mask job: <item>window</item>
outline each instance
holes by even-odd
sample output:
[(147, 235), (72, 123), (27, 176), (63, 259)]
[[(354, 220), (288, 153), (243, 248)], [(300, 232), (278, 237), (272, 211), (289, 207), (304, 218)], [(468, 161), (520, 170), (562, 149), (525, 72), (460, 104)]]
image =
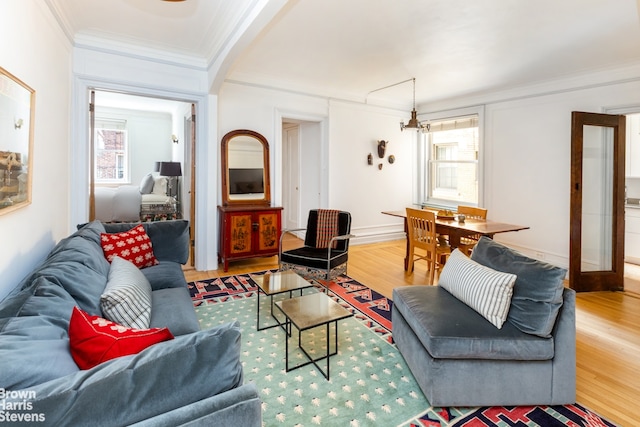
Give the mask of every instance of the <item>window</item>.
[(128, 143), (127, 139), (126, 122), (122, 121), (96, 120), (95, 131), (95, 179), (96, 183), (129, 183)]
[(479, 129), (479, 115), (474, 115), (434, 120), (429, 125), (428, 130), (424, 135), (423, 145), (420, 156), (419, 167), (421, 171), (420, 175), (423, 181), (419, 187), (421, 191), (420, 197), (423, 204), (450, 206), (454, 207), (460, 204), (478, 205), (479, 199), (479, 177), (478, 162), (480, 146)]

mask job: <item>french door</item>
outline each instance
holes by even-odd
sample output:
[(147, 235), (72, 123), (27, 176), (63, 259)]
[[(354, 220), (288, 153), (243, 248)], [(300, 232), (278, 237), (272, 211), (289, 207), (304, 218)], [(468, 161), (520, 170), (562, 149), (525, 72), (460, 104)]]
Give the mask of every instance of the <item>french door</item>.
[(572, 112), (571, 190), (570, 227), (570, 287), (577, 291), (589, 291), (622, 290), (624, 274), (624, 209), (625, 115), (613, 115), (582, 112)]

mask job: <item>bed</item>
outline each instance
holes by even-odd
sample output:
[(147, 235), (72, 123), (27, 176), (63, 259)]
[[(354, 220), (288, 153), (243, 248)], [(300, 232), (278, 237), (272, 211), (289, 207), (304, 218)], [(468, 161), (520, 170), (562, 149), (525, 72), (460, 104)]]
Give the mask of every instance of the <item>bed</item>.
[(105, 222), (124, 222), (153, 221), (177, 218), (176, 198), (167, 195), (167, 177), (154, 177), (149, 173), (143, 180), (140, 186), (130, 185), (124, 185), (116, 187), (95, 187), (94, 191), (95, 199), (95, 219)]

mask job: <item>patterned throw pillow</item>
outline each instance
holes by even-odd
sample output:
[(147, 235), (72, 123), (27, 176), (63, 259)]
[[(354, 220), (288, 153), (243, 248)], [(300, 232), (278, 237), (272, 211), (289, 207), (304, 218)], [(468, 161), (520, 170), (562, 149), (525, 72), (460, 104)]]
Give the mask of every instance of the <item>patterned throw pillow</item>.
[(152, 299), (152, 291), (150, 283), (144, 275), (133, 263), (116, 256), (111, 263), (107, 284), (100, 298), (100, 304), (103, 314), (106, 318), (124, 326), (141, 329), (148, 328), (150, 323)]
[(167, 328), (156, 328), (140, 330), (125, 327), (103, 318), (92, 316), (74, 306), (69, 325), (69, 334), (71, 354), (74, 360), (80, 369), (89, 369), (108, 360), (122, 356), (136, 354), (154, 344), (175, 338)]
[(108, 234), (109, 233), (101, 233), (101, 245), (106, 258), (111, 263), (116, 255), (117, 256), (130, 261), (139, 268), (147, 267), (159, 264), (153, 252), (152, 243), (143, 226), (140, 224), (129, 230), (124, 232)]
[(508, 315), (516, 277), (514, 274), (500, 272), (484, 266), (470, 259), (457, 249), (452, 252), (443, 269), (438, 281), (438, 285), (444, 288), (457, 298), (479, 313), (500, 330)]

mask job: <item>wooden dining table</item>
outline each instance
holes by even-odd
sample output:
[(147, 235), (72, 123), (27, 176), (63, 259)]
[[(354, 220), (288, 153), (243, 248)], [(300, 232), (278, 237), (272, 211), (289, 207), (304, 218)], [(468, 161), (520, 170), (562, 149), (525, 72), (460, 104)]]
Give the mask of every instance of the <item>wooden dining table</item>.
[[(513, 232), (528, 229), (531, 227), (505, 223), (482, 219), (467, 218), (462, 222), (455, 219), (443, 218), (436, 216), (436, 233), (449, 236), (449, 244), (453, 250), (460, 245), (460, 239), (466, 236), (480, 234), (492, 238), (495, 234), (509, 232)], [(382, 214), (398, 217), (404, 219), (404, 231), (407, 232), (406, 210), (401, 211), (381, 211)], [(407, 245), (404, 266), (405, 270), (408, 270), (409, 260), (409, 243), (407, 238)], [(434, 214), (438, 211), (433, 210)]]

